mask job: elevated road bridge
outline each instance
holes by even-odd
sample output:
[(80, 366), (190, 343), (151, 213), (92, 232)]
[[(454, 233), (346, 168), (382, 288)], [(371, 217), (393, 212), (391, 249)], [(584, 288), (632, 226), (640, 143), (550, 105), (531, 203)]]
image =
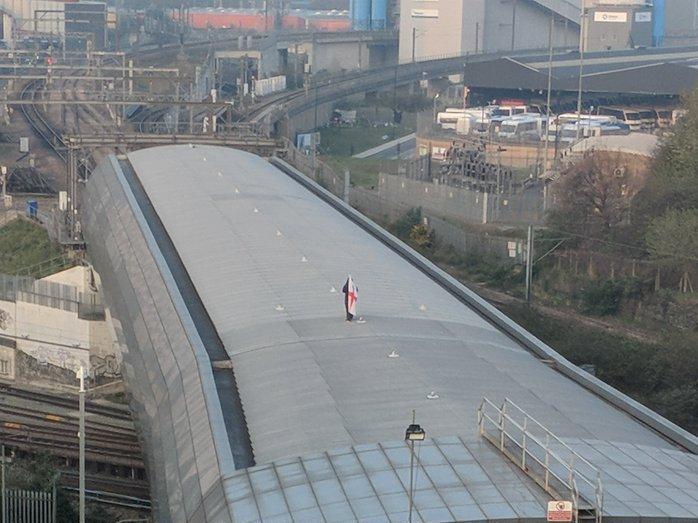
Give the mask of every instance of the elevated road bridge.
[[(462, 74), (467, 85), (481, 88), (541, 90), (547, 88), (548, 70), (548, 55), (540, 49), (513, 53), (485, 53), (406, 63), (367, 71), (335, 76), (312, 84), (307, 88), (285, 93), (259, 105), (249, 116), (251, 120), (265, 123), (269, 128), (290, 136), (299, 130), (309, 130), (314, 127), (315, 109), (352, 95), (392, 88), (421, 80), (438, 78), (454, 74)], [(583, 63), (583, 89), (587, 92), (598, 92), (679, 95), (692, 88), (698, 81), (698, 47), (683, 47), (587, 53)], [(577, 91), (581, 58), (575, 50), (556, 50), (552, 63), (553, 89), (561, 91)]]

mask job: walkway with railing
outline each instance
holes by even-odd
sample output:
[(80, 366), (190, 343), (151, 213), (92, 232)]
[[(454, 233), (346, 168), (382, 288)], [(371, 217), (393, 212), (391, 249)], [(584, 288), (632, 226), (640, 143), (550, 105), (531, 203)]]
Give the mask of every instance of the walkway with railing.
[(578, 520), (601, 522), (603, 514), (603, 491), (600, 471), (507, 397), (500, 407), (486, 398), (483, 399), (477, 413), (479, 435), (490, 442), (548, 493), (553, 499), (572, 501)]

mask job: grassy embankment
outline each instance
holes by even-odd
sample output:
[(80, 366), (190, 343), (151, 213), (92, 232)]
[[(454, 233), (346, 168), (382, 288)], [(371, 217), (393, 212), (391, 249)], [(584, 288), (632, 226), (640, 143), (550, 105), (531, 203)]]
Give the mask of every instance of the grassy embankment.
[(17, 219), (0, 228), (0, 273), (9, 274), (15, 274), (28, 267), (32, 267), (60, 256), (62, 252), (58, 245), (50, 241), (47, 232), (41, 226), (24, 219)]
[(359, 159), (351, 157), (354, 155), (392, 140), (414, 132), (411, 128), (403, 126), (391, 127), (383, 127), (360, 126), (356, 127), (330, 127), (321, 129), (321, 144), (318, 150), (324, 162), (341, 174), (346, 168), (350, 170), (352, 183), (357, 186), (373, 188), (377, 185), (379, 171), (394, 168), (395, 161), (382, 159)]

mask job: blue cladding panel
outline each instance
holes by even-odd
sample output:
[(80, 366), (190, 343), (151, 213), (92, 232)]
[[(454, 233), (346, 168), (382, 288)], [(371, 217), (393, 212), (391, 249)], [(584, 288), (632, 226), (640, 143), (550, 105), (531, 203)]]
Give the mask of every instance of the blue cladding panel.
[(659, 47), (663, 46), (663, 43), (665, 31), (665, 0), (654, 0), (653, 27), (653, 44), (655, 47)]
[(352, 5), (352, 28), (355, 30), (367, 30), (370, 28), (371, 16), (371, 0), (353, 0)]
[(385, 29), (387, 25), (387, 11), (388, 9), (387, 0), (372, 0), (371, 15), (371, 29), (378, 30)]

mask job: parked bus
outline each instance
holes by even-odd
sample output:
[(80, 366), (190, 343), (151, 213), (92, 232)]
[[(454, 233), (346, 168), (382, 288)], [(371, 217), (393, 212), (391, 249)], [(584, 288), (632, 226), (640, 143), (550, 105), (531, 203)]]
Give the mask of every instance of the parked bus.
[(540, 140), (544, 135), (547, 127), (545, 118), (537, 114), (525, 114), (516, 116), (506, 119), (501, 122), (497, 136), (501, 139), (516, 140)]
[(599, 124), (614, 124), (618, 122), (618, 120), (615, 116), (605, 115), (593, 115), (581, 113), (581, 117), (578, 113), (565, 113), (560, 115), (556, 119), (556, 121), (562, 123), (575, 123), (580, 120), (584, 124), (588, 124), (589, 122)]
[(654, 111), (656, 116), (657, 126), (660, 128), (665, 128), (669, 127), (673, 125), (673, 111), (670, 109), (655, 109)]
[(658, 125), (656, 112), (652, 109), (642, 109), (638, 111), (641, 119), (642, 126), (645, 130), (650, 131), (654, 130)]
[(624, 135), (630, 134), (630, 127), (623, 122), (610, 123), (582, 122), (581, 125), (576, 123), (551, 123), (547, 133), (544, 137), (543, 140), (565, 144), (572, 144), (579, 139), (597, 136)]
[(605, 107), (599, 107), (598, 111), (598, 115), (614, 116), (619, 120), (627, 124), (632, 132), (643, 130), (643, 123), (639, 111), (627, 108)]

